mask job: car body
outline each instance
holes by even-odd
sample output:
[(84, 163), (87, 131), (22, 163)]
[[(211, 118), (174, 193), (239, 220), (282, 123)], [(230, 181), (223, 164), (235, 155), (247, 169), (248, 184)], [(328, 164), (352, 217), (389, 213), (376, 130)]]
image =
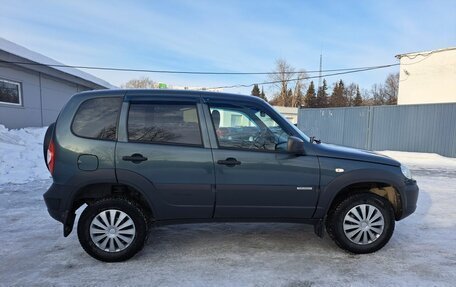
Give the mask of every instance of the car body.
[[(402, 219), (415, 211), (419, 187), (400, 163), (388, 157), (368, 151), (317, 142), (305, 135), (266, 102), (257, 97), (197, 91), (139, 90), (105, 90), (84, 92), (74, 95), (61, 111), (56, 122), (48, 130), (45, 141), (45, 156), (53, 178), (53, 184), (44, 195), (49, 214), (64, 225), (64, 236), (68, 236), (73, 228), (76, 210), (84, 204), (102, 207), (124, 199), (120, 207), (103, 209), (123, 212), (122, 206), (133, 205), (142, 219), (135, 224), (136, 231), (139, 224), (154, 225), (200, 222), (231, 221), (299, 222), (313, 224), (318, 235), (322, 237), (324, 225), (332, 238), (344, 249), (357, 253), (373, 252), (386, 244), (392, 232), (379, 242), (385, 228), (394, 229), (394, 221)], [(380, 212), (382, 220), (391, 219), (372, 237), (363, 234), (357, 241), (369, 242), (352, 246), (353, 240), (340, 239), (336, 226), (337, 207), (347, 199), (356, 195), (359, 202), (351, 212)], [(125, 242), (120, 241), (111, 252), (89, 242), (81, 243), (86, 251), (97, 259), (108, 261), (121, 261), (129, 258), (140, 249), (141, 243), (132, 252), (119, 251)], [(93, 223), (85, 230), (81, 230), (80, 241), (90, 241), (89, 234), (98, 215), (87, 216)], [(353, 201), (348, 200), (340, 209), (347, 208)], [(349, 210), (344, 216), (349, 220)], [(368, 205), (372, 199), (377, 202)]]

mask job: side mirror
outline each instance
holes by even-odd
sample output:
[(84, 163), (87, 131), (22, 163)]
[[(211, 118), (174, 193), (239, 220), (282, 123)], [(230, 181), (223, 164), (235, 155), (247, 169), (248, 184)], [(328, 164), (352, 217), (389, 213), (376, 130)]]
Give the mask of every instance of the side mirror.
[(304, 154), (304, 142), (303, 140), (299, 138), (294, 136), (290, 136), (288, 139), (287, 147), (287, 151), (290, 153), (297, 154), (295, 155), (300, 155)]

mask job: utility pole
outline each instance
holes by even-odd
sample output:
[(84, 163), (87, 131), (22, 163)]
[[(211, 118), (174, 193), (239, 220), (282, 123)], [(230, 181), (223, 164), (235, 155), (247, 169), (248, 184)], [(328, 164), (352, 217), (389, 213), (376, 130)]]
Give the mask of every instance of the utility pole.
[(319, 72), (318, 88), (320, 88), (322, 84), (322, 54), (320, 54)]

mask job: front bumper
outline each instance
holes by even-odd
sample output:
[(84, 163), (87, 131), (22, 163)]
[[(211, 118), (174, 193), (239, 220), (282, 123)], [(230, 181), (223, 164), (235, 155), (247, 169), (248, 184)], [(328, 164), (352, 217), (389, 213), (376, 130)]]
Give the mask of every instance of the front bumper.
[(402, 199), (401, 197), (402, 203), (402, 212), (400, 216), (397, 220), (400, 220), (412, 214), (416, 210), (419, 191), (419, 188), (416, 181), (414, 180), (407, 180), (404, 187), (403, 188), (401, 193)]

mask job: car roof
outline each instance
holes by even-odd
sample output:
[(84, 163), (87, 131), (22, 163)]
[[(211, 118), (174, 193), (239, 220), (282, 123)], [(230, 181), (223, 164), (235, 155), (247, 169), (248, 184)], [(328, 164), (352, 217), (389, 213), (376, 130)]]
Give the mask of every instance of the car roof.
[(184, 97), (187, 96), (192, 97), (199, 96), (225, 100), (236, 101), (250, 101), (254, 102), (263, 101), (261, 98), (253, 96), (230, 93), (218, 92), (205, 91), (191, 90), (184, 90), (162, 89), (104, 89), (100, 90), (94, 90), (82, 92), (74, 96), (82, 96), (86, 97), (90, 95), (95, 96), (113, 95), (132, 96), (149, 96), (147, 95), (159, 96), (163, 95), (164, 96), (180, 96)]

